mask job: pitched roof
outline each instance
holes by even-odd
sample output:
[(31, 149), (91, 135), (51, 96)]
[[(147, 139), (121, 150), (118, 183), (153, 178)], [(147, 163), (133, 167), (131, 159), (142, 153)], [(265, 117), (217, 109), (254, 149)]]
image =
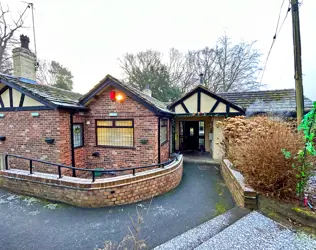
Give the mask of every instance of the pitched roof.
[(80, 109), (85, 108), (79, 103), (79, 99), (82, 95), (81, 94), (50, 86), (44, 85), (28, 83), (31, 81), (25, 79), (7, 75), (0, 74), (0, 79), (3, 83), (20, 91), (25, 94), (40, 100), (41, 101), (51, 105), (55, 107), (58, 107)]
[(170, 111), (167, 107), (167, 103), (162, 102), (153, 97), (152, 97), (133, 87), (130, 84), (124, 83), (115, 78), (110, 75), (108, 75), (104, 78), (87, 93), (83, 96), (80, 99), (80, 103), (84, 104), (86, 103), (105, 87), (109, 85), (117, 88), (128, 93), (130, 97), (135, 99), (143, 104), (147, 107), (152, 109), (153, 111), (157, 111), (161, 113), (171, 114), (174, 113)]
[(244, 111), (242, 107), (231, 101), (216, 93), (211, 92), (209, 89), (204, 86), (200, 84), (185, 94), (180, 98), (170, 104), (169, 103), (169, 108), (173, 108), (180, 103), (194, 94), (198, 92), (202, 92), (222, 102), (226, 104), (228, 104), (235, 109), (236, 109), (241, 112), (244, 113)]
[[(92, 88), (88, 93), (84, 95), (50, 86), (30, 83), (30, 80), (3, 74), (0, 74), (0, 82), (14, 88), (27, 95), (52, 107), (59, 108), (67, 108), (79, 110), (83, 110), (87, 108), (83, 105), (107, 85), (111, 85), (129, 93), (129, 96), (135, 99), (156, 113), (170, 114), (174, 113), (168, 109), (168, 104), (160, 101), (127, 84), (120, 81), (110, 75), (108, 75)], [(296, 106), (295, 89), (285, 89), (283, 90), (251, 91), (245, 92), (226, 92), (216, 93), (216, 95), (233, 104), (246, 110), (251, 113), (263, 113), (272, 112), (277, 113), (292, 112), (296, 112)], [(305, 96), (304, 99), (305, 111), (310, 110), (313, 106), (313, 102)], [(200, 85), (182, 97), (180, 100), (197, 89), (197, 88), (201, 88), (209, 92), (204, 86)], [(177, 99), (171, 106), (177, 102)]]
[[(295, 89), (284, 89), (282, 90), (275, 90), (259, 91), (237, 92), (228, 92), (216, 93), (220, 96), (244, 108), (249, 112), (256, 113), (266, 113), (270, 112), (275, 113), (296, 112), (296, 104)], [(305, 110), (310, 110), (313, 106), (313, 102), (305, 96), (304, 98)]]

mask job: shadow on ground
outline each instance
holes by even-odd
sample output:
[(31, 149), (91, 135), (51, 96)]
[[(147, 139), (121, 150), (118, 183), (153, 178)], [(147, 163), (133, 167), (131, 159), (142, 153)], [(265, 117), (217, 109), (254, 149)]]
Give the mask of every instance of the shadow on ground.
[(232, 208), (234, 203), (228, 190), (221, 179), (218, 168), (214, 166), (191, 163), (185, 163), (183, 178), (179, 186), (174, 190), (153, 199), (149, 210), (150, 200), (133, 204), (109, 208), (95, 209), (80, 208), (43, 201), (33, 198), (12, 194), (0, 188), (0, 202), (1, 218), (0, 239), (1, 249), (5, 250), (20, 249), (78, 249), (93, 249), (97, 246), (102, 247), (105, 241), (119, 242), (128, 232), (128, 227), (132, 225), (130, 217), (136, 217), (136, 206), (142, 214), (147, 214), (142, 229), (142, 237), (147, 239), (146, 242), (149, 248), (154, 247)]

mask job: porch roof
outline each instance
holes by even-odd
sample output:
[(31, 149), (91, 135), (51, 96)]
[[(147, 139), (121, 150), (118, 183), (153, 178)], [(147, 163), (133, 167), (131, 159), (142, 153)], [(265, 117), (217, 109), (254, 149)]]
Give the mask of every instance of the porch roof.
[(182, 97), (171, 104), (169, 108), (178, 115), (192, 115), (198, 113), (203, 113), (203, 115), (242, 115), (246, 112), (243, 108), (230, 101), (225, 98), (210, 91), (202, 85), (199, 85), (193, 89)]

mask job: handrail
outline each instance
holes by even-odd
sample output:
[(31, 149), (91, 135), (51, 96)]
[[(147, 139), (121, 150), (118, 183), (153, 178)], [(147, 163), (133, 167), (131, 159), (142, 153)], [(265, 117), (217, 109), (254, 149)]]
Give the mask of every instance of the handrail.
[(75, 170), (81, 171), (85, 171), (93, 173), (92, 174), (92, 182), (96, 181), (95, 180), (95, 172), (101, 172), (102, 174), (111, 172), (115, 172), (132, 171), (133, 176), (135, 176), (136, 172), (137, 169), (141, 169), (145, 168), (156, 167), (160, 168), (160, 167), (164, 168), (166, 164), (167, 165), (171, 163), (171, 162), (178, 161), (178, 158), (179, 154), (176, 154), (174, 158), (167, 161), (161, 163), (148, 165), (144, 166), (133, 167), (120, 169), (108, 169), (104, 170), (92, 169), (79, 168), (50, 162), (26, 157), (17, 155), (9, 154), (5, 154), (5, 169), (9, 171), (9, 167), (8, 158), (10, 157), (27, 160), (29, 161), (29, 168), (30, 174), (33, 174), (33, 162), (35, 162), (53, 166), (57, 166), (58, 170), (58, 174), (59, 178), (62, 178), (61, 168), (73, 169), (73, 177), (76, 177)]

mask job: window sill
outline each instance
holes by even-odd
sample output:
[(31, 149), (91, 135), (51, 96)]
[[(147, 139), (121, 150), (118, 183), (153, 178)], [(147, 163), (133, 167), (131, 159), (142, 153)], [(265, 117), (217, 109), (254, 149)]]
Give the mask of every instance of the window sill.
[(73, 148), (75, 149), (83, 148), (85, 146), (84, 145), (75, 147)]
[(169, 142), (168, 140), (162, 143), (161, 144), (160, 146), (163, 146)]
[(107, 146), (97, 145), (94, 147), (101, 148), (106, 148), (121, 149), (129, 149), (134, 150), (137, 148), (135, 147), (120, 146)]

